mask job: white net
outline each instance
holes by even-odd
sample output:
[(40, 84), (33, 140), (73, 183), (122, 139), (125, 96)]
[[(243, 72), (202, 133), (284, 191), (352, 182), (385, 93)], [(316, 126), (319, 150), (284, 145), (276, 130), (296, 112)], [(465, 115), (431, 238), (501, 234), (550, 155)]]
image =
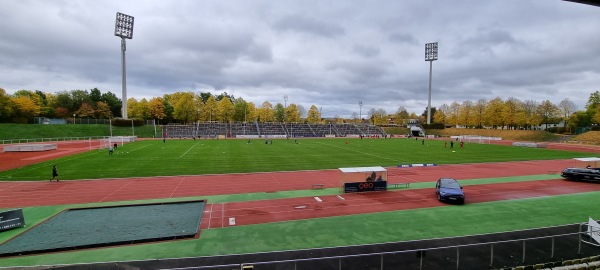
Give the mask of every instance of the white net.
[(99, 140), (99, 148), (100, 150), (104, 149), (108, 149), (110, 147), (111, 143), (110, 137), (104, 137)]

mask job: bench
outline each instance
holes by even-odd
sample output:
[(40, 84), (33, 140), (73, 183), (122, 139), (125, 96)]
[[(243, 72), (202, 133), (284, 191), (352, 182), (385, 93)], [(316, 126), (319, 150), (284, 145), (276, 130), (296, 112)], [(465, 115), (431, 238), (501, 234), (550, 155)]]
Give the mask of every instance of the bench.
[(312, 184), (312, 187), (310, 188), (315, 189), (322, 189), (324, 188), (324, 184)]
[(389, 184), (388, 185), (388, 186), (393, 187), (396, 189), (400, 187), (410, 188), (409, 187), (410, 183), (391, 183)]

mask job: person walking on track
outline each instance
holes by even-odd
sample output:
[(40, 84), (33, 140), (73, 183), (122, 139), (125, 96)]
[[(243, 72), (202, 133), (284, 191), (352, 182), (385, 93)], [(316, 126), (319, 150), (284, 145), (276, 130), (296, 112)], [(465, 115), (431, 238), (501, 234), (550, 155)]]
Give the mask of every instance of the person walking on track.
[(57, 167), (56, 165), (53, 165), (52, 172), (52, 179), (51, 177), (50, 181), (54, 180), (59, 181)]

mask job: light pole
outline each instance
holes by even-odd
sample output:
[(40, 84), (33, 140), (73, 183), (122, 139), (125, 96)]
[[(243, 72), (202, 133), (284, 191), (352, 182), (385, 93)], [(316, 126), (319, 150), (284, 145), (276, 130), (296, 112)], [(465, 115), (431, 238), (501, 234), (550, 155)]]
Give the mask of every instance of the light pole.
[(425, 61), (429, 61), (430, 62), (429, 83), (429, 94), (428, 98), (427, 117), (427, 124), (429, 125), (431, 122), (431, 96), (432, 74), (432, 62), (438, 59), (438, 43), (436, 42), (434, 43), (429, 43), (425, 44)]
[(126, 44), (126, 39), (132, 39), (134, 21), (134, 17), (132, 16), (117, 12), (116, 16), (115, 29), (115, 36), (121, 37), (121, 46), (122, 56), (121, 60), (122, 66), (122, 115), (123, 119), (127, 119), (127, 104), (126, 81), (126, 62), (125, 58)]
[(284, 95), (284, 111), (283, 118), (284, 116), (283, 121), (285, 125), (286, 112), (287, 106), (288, 96), (286, 95)]
[(359, 105), (360, 109), (359, 114), (359, 120), (361, 124), (362, 122), (362, 109), (363, 103), (362, 101), (363, 100), (359, 101)]
[(75, 124), (76, 120), (76, 118), (75, 120), (76, 114), (73, 114), (73, 124)]

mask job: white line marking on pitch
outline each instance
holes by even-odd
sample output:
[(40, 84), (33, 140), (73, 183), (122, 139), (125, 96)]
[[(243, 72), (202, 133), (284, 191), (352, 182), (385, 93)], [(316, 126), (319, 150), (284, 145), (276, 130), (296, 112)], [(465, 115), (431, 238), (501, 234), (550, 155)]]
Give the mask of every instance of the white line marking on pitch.
[(198, 142), (192, 146), (184, 153), (179, 157), (181, 158), (185, 155), (197, 145), (201, 142)]
[(318, 202), (323, 202), (321, 201), (323, 200), (318, 197), (314, 197), (314, 199)]
[(341, 200), (345, 200), (342, 196), (338, 195), (337, 194), (337, 198)]

